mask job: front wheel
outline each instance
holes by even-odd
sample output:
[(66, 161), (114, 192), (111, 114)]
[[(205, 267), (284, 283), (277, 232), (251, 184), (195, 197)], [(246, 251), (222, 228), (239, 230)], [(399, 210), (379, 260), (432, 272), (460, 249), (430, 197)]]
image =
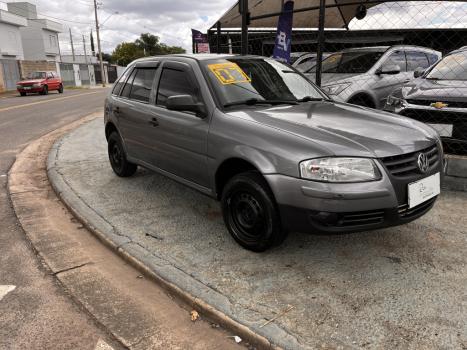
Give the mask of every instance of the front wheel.
[(41, 92), (42, 95), (48, 95), (48, 86), (46, 85), (44, 85), (43, 90)]
[(238, 174), (228, 181), (223, 191), (221, 201), (223, 213), (224, 221), (229, 231), (236, 242), (246, 249), (257, 252), (261, 252), (266, 250), (283, 242), (287, 235), (286, 231), (282, 229), (280, 218), (273, 195), (268, 185), (262, 176), (258, 173), (252, 172)]
[(110, 163), (113, 170), (115, 174), (121, 177), (127, 177), (131, 176), (135, 173), (138, 166), (128, 161), (125, 152), (122, 141), (119, 134), (117, 132), (113, 132), (109, 137), (108, 142), (108, 154)]
[(20, 96), (26, 96), (26, 92), (20, 92)]
[(64, 89), (62, 84), (60, 84), (58, 91), (61, 95), (64, 91)]

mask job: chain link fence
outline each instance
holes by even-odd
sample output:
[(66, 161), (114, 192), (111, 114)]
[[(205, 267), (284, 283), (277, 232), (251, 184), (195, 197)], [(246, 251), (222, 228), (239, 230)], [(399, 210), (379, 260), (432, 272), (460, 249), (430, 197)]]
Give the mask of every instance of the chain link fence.
[[(401, 1), (381, 4), (370, 9), (362, 20), (354, 19), (348, 23), (348, 28), (325, 29), (322, 47), (323, 57), (321, 73), (321, 87), (333, 100), (355, 104), (399, 114), (431, 125), (441, 135), (446, 153), (467, 156), (467, 3), (459, 1)], [(317, 29), (294, 28), (292, 32), (290, 64), (307, 76), (310, 80), (315, 81), (319, 38)], [(248, 54), (272, 56), (276, 37), (276, 28), (255, 28), (251, 25), (248, 29)], [(222, 29), (219, 37), (214, 27), (208, 34), (212, 51), (216, 52), (218, 47), (221, 53), (241, 53), (241, 29)]]

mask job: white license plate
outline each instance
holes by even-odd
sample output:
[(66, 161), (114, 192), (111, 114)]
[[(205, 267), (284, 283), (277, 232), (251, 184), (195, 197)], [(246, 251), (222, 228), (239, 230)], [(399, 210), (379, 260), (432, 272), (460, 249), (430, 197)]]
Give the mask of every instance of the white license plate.
[(452, 137), (453, 129), (453, 125), (451, 124), (438, 124), (426, 123), (433, 128), (438, 132), (441, 137)]
[(32, 88), (30, 87), (23, 87), (24, 90), (29, 90)]
[(408, 200), (409, 208), (412, 208), (440, 194), (440, 174), (436, 172), (436, 174), (412, 183), (408, 184)]

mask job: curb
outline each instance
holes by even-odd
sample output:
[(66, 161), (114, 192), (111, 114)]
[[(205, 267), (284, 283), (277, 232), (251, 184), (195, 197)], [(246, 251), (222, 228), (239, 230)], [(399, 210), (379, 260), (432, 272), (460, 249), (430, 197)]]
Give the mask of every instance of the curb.
[[(72, 130), (55, 142), (49, 152), (46, 166), (48, 179), (57, 196), (77, 219), (102, 242), (126, 261), (139, 270), (145, 275), (152, 279), (169, 292), (203, 314), (209, 319), (236, 334), (251, 344), (260, 348), (269, 349), (302, 349), (306, 347), (293, 336), (271, 322), (267, 327), (261, 328), (259, 322), (244, 324), (234, 318), (233, 311), (236, 307), (229, 301), (227, 297), (190, 277), (184, 272), (169, 264), (163, 259), (153, 255), (142, 247), (130, 241), (130, 239), (121, 234), (111, 225), (100, 216), (81, 199), (66, 182), (56, 165), (60, 147), (73, 130)], [(204, 300), (214, 301), (209, 303)]]

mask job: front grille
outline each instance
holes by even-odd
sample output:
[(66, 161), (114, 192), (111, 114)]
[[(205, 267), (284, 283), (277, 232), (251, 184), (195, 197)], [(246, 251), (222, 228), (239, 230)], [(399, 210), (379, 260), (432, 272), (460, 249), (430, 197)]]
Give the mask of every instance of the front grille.
[(437, 146), (435, 145), (430, 147), (423, 150), (406, 154), (382, 158), (382, 162), (391, 175), (398, 178), (410, 176), (415, 175), (420, 175), (421, 173), (418, 167), (417, 161), (419, 153), (424, 153), (428, 156), (429, 162), (429, 171), (438, 165), (439, 159), (439, 154)]
[(421, 214), (429, 209), (433, 205), (437, 198), (438, 197), (435, 197), (415, 207), (409, 209), (408, 204), (400, 205), (398, 208), (398, 212), (400, 217), (406, 219), (410, 219), (410, 218), (418, 215)]
[(432, 103), (440, 102), (444, 103), (449, 106), (447, 107), (454, 108), (467, 108), (467, 102), (455, 101), (439, 101), (415, 99), (406, 99), (409, 104), (425, 106), (431, 106)]
[(23, 87), (32, 87), (33, 84), (19, 84)]
[(378, 224), (384, 222), (384, 214), (385, 214), (383, 210), (373, 210), (375, 211), (357, 212), (347, 213), (343, 214), (338, 222), (337, 227), (346, 227), (367, 225)]

